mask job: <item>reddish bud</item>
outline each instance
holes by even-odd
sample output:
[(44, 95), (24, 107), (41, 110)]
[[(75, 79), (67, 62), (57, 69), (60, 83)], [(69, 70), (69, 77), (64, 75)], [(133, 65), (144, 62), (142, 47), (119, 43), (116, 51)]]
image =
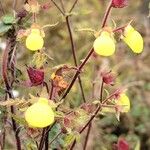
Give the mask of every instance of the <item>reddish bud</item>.
[(127, 6), (128, 1), (126, 0), (112, 0), (112, 7), (117, 8), (122, 8), (126, 6)]
[(125, 92), (126, 89), (122, 88), (119, 88), (114, 92), (113, 97), (115, 99), (119, 99), (121, 94), (124, 92)]
[(125, 139), (121, 138), (120, 137), (117, 144), (117, 148), (119, 148), (116, 150), (129, 150), (129, 145)]
[(46, 3), (42, 5), (41, 4), (41, 8), (45, 10), (48, 10), (51, 6), (51, 4), (50, 3)]
[(64, 123), (65, 128), (66, 127), (69, 127), (71, 123), (71, 121), (68, 117), (64, 117), (64, 121), (63, 119)]
[(43, 70), (39, 69), (35, 69), (31, 67), (28, 67), (27, 70), (30, 81), (32, 85), (32, 86), (36, 86), (42, 84), (44, 80), (44, 74)]
[(22, 18), (26, 17), (27, 13), (28, 12), (24, 9), (22, 10), (17, 13), (17, 17)]
[(67, 129), (64, 127), (63, 126), (61, 130), (63, 134), (67, 134)]
[(112, 85), (114, 84), (116, 78), (114, 74), (111, 72), (103, 72), (101, 73), (102, 79), (105, 84)]

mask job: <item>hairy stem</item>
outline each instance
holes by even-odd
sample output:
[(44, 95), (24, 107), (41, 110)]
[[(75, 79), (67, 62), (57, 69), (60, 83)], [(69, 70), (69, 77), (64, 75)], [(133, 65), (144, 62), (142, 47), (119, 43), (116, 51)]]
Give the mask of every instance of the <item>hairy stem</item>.
[[(8, 65), (9, 62), (8, 61), (9, 55), (8, 57), (9, 51), (10, 49), (12, 45), (11, 46), (11, 42), (9, 39), (7, 42), (7, 45), (4, 51), (2, 65), (2, 75), (5, 85), (7, 91), (9, 96), (9, 98), (14, 99), (14, 97), (12, 93), (12, 88), (11, 86), (13, 85), (10, 85), (7, 75)], [(14, 133), (15, 133), (16, 143), (17, 150), (21, 150), (21, 143), (19, 135), (19, 132), (15, 132), (17, 131), (17, 126), (16, 122), (13, 118), (12, 116), (11, 120), (12, 118), (12, 125)], [(11, 113), (14, 114), (15, 114), (15, 111), (13, 106), (11, 106)]]

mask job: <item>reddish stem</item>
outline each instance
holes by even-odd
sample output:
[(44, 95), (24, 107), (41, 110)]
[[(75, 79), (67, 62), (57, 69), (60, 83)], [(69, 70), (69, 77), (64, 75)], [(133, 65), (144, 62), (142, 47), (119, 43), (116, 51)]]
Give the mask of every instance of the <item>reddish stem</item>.
[(86, 136), (84, 145), (83, 150), (86, 150), (88, 141), (90, 134), (90, 132), (92, 127), (92, 123), (90, 123), (88, 127), (87, 134)]
[[(77, 67), (78, 66), (76, 53), (75, 48), (75, 46), (72, 33), (69, 19), (69, 16), (66, 17), (66, 22), (69, 34), (70, 38), (71, 45), (73, 57), (75, 66)], [(79, 85), (81, 90), (82, 97), (84, 102), (86, 102), (85, 96), (82, 83), (80, 76), (78, 76)]]
[(65, 98), (67, 96), (75, 82), (79, 75), (82, 70), (82, 69), (89, 59), (92, 54), (93, 54), (94, 50), (92, 47), (91, 49), (84, 60), (83, 61), (78, 68), (78, 69), (75, 74), (72, 80), (64, 94), (61, 99), (61, 100)]
[(112, 6), (112, 0), (110, 0), (110, 2), (107, 8), (102, 22), (102, 27), (101, 25), (102, 28), (106, 26), (106, 23), (111, 10)]
[[(9, 81), (7, 76), (8, 72), (7, 74), (8, 64), (8, 53), (9, 53), (8, 51), (11, 47), (11, 43), (8, 39), (6, 47), (4, 51), (2, 65), (2, 76), (6, 87), (7, 93), (8, 91), (9, 98), (14, 99), (14, 97), (11, 90), (12, 90), (12, 88), (9, 83)], [(15, 133), (16, 143), (17, 150), (21, 150), (21, 143), (19, 135), (19, 132), (15, 132), (17, 131), (17, 126), (16, 122), (13, 118), (12, 116), (11, 120), (12, 118), (12, 125), (14, 133)], [(14, 114), (15, 114), (15, 111), (13, 106), (11, 106), (11, 113)]]
[[(78, 69), (71, 82), (68, 88), (61, 99), (61, 100), (65, 98), (67, 96), (75, 82), (79, 75), (82, 69), (87, 62), (91, 56), (93, 54), (94, 50), (92, 47), (91, 49), (87, 55), (84, 60), (80, 65), (78, 68)], [(106, 22), (107, 20), (112, 7), (112, 0), (111, 0), (109, 4), (105, 14), (104, 17), (103, 21), (102, 22), (102, 26), (103, 28), (106, 24)]]

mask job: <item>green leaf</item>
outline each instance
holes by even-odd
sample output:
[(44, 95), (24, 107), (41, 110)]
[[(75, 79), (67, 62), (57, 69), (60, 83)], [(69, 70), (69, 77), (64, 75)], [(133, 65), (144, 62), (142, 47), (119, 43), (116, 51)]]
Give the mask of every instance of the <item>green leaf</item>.
[(64, 147), (70, 146), (69, 145), (76, 139), (76, 135), (73, 133), (68, 134), (65, 138), (64, 141), (64, 144), (65, 142)]
[[(55, 124), (49, 133), (49, 139), (50, 141), (55, 138), (58, 134), (59, 133), (61, 132), (61, 125), (57, 123), (58, 124)], [(62, 136), (58, 136), (55, 140), (55, 142), (54, 140), (52, 144), (51, 145), (51, 149), (55, 149), (59, 146), (57, 145), (64, 145), (64, 140), (63, 142)]]
[(2, 20), (4, 24), (9, 25), (13, 24), (14, 22), (15, 24), (15, 20), (14, 16), (10, 15), (6, 15), (4, 16), (3, 16)]
[(11, 30), (12, 25), (7, 25), (2, 22), (0, 22), (0, 36), (3, 36), (10, 28)]
[(64, 147), (68, 147), (69, 145), (73, 143), (73, 142), (75, 139), (78, 143), (80, 141), (81, 137), (81, 135), (77, 132), (72, 132), (66, 136), (64, 140)]

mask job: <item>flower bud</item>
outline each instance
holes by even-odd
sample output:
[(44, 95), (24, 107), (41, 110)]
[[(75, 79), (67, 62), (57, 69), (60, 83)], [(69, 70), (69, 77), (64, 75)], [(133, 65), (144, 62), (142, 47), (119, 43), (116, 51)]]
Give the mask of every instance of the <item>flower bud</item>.
[(119, 138), (117, 144), (117, 149), (120, 150), (129, 150), (130, 148), (129, 149), (129, 144), (125, 139), (121, 138)]
[(108, 72), (103, 71), (101, 74), (102, 79), (105, 84), (109, 85), (113, 85), (115, 81), (115, 77), (116, 78), (114, 74), (115, 73), (110, 72), (112, 71)]
[(28, 67), (27, 70), (30, 81), (32, 85), (32, 86), (36, 86), (42, 84), (44, 80), (44, 74), (43, 70), (39, 69), (35, 69), (31, 67)]
[(129, 1), (126, 0), (112, 0), (112, 7), (117, 8), (122, 8), (126, 6), (127, 6), (127, 2)]

